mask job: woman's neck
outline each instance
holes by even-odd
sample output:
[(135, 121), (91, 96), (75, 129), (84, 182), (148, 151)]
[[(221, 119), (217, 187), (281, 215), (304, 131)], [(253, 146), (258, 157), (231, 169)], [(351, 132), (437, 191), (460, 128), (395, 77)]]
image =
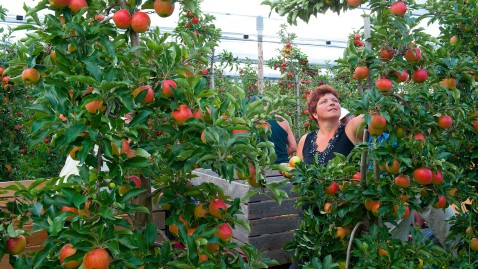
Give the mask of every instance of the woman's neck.
[(319, 131), (317, 131), (321, 134), (328, 136), (335, 134), (340, 125), (340, 122), (336, 121), (333, 122), (329, 121), (321, 121), (319, 124)]

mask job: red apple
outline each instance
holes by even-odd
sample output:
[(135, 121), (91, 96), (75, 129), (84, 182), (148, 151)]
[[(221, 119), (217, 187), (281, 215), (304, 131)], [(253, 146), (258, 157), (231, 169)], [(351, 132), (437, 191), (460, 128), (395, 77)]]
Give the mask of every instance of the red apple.
[(413, 63), (419, 62), (422, 58), (421, 50), (418, 48), (414, 47), (409, 49), (405, 52), (404, 56), (407, 61)]
[(175, 81), (173, 80), (164, 80), (162, 83), (162, 87), (161, 87), (163, 95), (169, 97), (173, 96), (173, 94), (172, 90), (176, 90), (177, 89), (177, 85)]
[(131, 16), (128, 10), (123, 9), (115, 12), (112, 18), (117, 28), (122, 29), (126, 29), (130, 27), (131, 23)]
[(397, 174), (399, 171), (401, 164), (398, 160), (393, 160), (391, 164), (387, 162), (385, 166), (386, 170), (390, 173), (393, 174)]
[(70, 244), (65, 244), (61, 249), (59, 253), (59, 258), (60, 262), (64, 268), (78, 268), (81, 264), (82, 263), (76, 260), (71, 260), (65, 263), (64, 264), (65, 259), (73, 255), (77, 252), (77, 249), (73, 248), (74, 247)]
[(436, 172), (432, 172), (432, 184), (437, 185), (438, 185), (442, 184), (443, 180), (443, 175), (441, 171), (439, 170), (434, 171)]
[(370, 123), (369, 126), (375, 129), (384, 129), (386, 126), (386, 120), (382, 115), (378, 114), (373, 114), (371, 117)]
[(79, 12), (81, 8), (88, 8), (88, 4), (87, 4), (86, 0), (71, 0), (68, 6), (72, 12), (73, 13), (75, 14)]
[(443, 129), (450, 128), (452, 125), (453, 121), (451, 117), (447, 115), (443, 115), (439, 117), (437, 123), (439, 127)]
[(129, 179), (131, 181), (135, 184), (136, 188), (141, 188), (142, 184), (141, 180), (138, 176), (134, 175), (132, 176), (130, 176)]
[(145, 96), (143, 100), (141, 100), (142, 105), (143, 104), (147, 104), (150, 103), (154, 101), (154, 91), (151, 87), (147, 85), (143, 85), (135, 89), (132, 94), (133, 98), (136, 98), (139, 94), (145, 90), (147, 91)]
[(334, 195), (339, 189), (339, 185), (334, 181), (325, 189), (325, 193), (329, 194), (330, 195)]
[(409, 75), (406, 70), (405, 71), (403, 68), (401, 72), (397, 71), (394, 72), (394, 74), (396, 77), (396, 79), (393, 79), (397, 82), (404, 82), (408, 80), (409, 79)]
[(29, 85), (34, 84), (36, 84), (40, 79), (40, 75), (39, 71), (34, 68), (28, 68), (23, 70), (21, 77), (25, 84)]
[(148, 14), (144, 12), (135, 12), (132, 17), (131, 22), (131, 27), (135, 33), (143, 33), (149, 30), (151, 22), (151, 20)]
[(178, 109), (177, 109), (172, 112), (172, 116), (178, 125), (183, 125), (186, 120), (193, 117), (193, 115), (191, 111), (186, 104), (181, 104)]
[(84, 269), (109, 269), (110, 259), (109, 253), (106, 250), (99, 248), (90, 251), (86, 253), (83, 259), (83, 263)]
[(390, 79), (386, 78), (381, 78), (377, 80), (375, 84), (376, 86), (380, 91), (381, 92), (389, 92), (392, 88), (392, 81)]
[(434, 208), (445, 208), (447, 200), (446, 201), (446, 197), (440, 194), (437, 197), (438, 199), (439, 200), (432, 205)]
[(225, 242), (229, 242), (232, 238), (232, 229), (230, 225), (226, 223), (223, 223), (217, 227), (217, 231), (215, 234), (216, 236), (220, 238), (221, 241)]
[(405, 188), (409, 187), (410, 185), (410, 177), (406, 175), (401, 175), (403, 174), (399, 175), (394, 179), (395, 183), (398, 187)]
[[(410, 213), (410, 209), (408, 205), (405, 205), (405, 211), (403, 215), (402, 217), (401, 215), (401, 220), (402, 219), (407, 219), (409, 217)], [(400, 217), (399, 215), (398, 217), (398, 205), (395, 204), (394, 207), (395, 216), (396, 214), (398, 218), (399, 217)]]
[(290, 167), (295, 168), (296, 164), (299, 164), (301, 161), (300, 157), (296, 156), (293, 156), (289, 161), (289, 163)]
[(361, 2), (361, 0), (347, 0), (347, 5), (352, 8), (354, 8), (360, 6)]
[(422, 83), (426, 81), (428, 77), (428, 74), (426, 69), (418, 69), (420, 70), (416, 70), (412, 75), (412, 80), (417, 83)]
[(354, 71), (354, 75), (357, 80), (362, 80), (367, 78), (369, 74), (369, 70), (368, 67), (364, 66), (357, 66)]
[(16, 255), (22, 252), (26, 247), (26, 239), (23, 235), (19, 235), (18, 237), (9, 238), (6, 242), (6, 247), (9, 254)]
[(198, 24), (199, 23), (199, 19), (197, 17), (193, 17), (191, 20), (192, 24)]
[(432, 173), (430, 169), (429, 168), (421, 167), (423, 168), (418, 168), (414, 170), (413, 175), (414, 178), (417, 183), (423, 185), (427, 185), (431, 183), (432, 183)]
[(382, 48), (380, 51), (380, 56), (379, 58), (383, 61), (387, 61), (391, 60), (394, 56), (396, 52), (394, 49), (386, 48)]
[(407, 10), (407, 7), (405, 3), (400, 1), (393, 3), (390, 8), (390, 14), (391, 14), (403, 17)]
[(222, 200), (217, 198), (213, 200), (212, 200), (209, 205), (209, 214), (210, 214), (215, 217), (221, 219), (223, 218), (223, 211), (226, 211), (228, 207), (226, 203)]

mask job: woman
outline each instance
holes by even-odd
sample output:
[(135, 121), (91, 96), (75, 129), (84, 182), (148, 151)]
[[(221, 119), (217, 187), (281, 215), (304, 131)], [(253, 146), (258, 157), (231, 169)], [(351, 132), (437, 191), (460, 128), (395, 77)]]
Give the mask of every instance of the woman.
[(346, 124), (341, 124), (339, 120), (341, 115), (341, 108), (339, 100), (339, 95), (331, 85), (322, 85), (313, 90), (307, 101), (307, 105), (309, 110), (312, 114), (313, 119), (317, 124), (319, 128), (305, 135), (300, 139), (297, 152), (297, 156), (301, 158), (305, 163), (310, 164), (314, 163), (316, 154), (318, 158), (317, 164), (324, 165), (330, 160), (334, 158), (334, 153), (339, 153), (347, 156), (352, 150), (357, 143), (362, 141), (363, 133), (361, 130), (357, 136), (357, 130), (364, 121), (363, 115), (356, 116)]

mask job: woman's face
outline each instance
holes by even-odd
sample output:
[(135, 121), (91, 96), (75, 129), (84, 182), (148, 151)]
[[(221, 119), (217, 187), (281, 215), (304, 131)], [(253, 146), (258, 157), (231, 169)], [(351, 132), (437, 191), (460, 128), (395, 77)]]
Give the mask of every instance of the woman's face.
[(328, 93), (327, 93), (319, 99), (318, 104), (317, 102), (316, 110), (313, 116), (319, 121), (321, 120), (330, 119), (334, 119), (338, 121), (340, 117), (341, 113), (341, 107), (338, 98), (333, 95), (334, 94)]

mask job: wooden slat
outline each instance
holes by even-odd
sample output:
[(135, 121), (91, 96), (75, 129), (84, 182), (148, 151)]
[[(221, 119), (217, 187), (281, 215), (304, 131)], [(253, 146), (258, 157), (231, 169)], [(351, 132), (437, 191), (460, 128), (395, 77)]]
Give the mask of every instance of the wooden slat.
[(269, 201), (252, 203), (248, 203), (248, 216), (247, 214), (249, 220), (257, 219), (261, 218), (293, 214), (298, 214), (300, 211), (300, 209), (294, 207), (295, 198), (291, 199), (284, 199), (280, 205), (275, 201)]
[[(291, 214), (293, 215), (288, 215), (266, 218), (262, 218), (250, 221), (249, 224), (251, 229), (250, 236), (257, 236), (265, 234), (271, 234), (291, 231), (298, 228), (299, 220), (299, 214)], [(242, 227), (238, 227), (238, 229), (243, 229)]]
[(267, 258), (276, 260), (279, 264), (286, 264), (291, 263), (292, 259), (290, 254), (284, 250), (282, 249), (273, 249), (275, 250), (270, 250), (262, 252), (261, 255), (263, 258)]
[(283, 232), (285, 233), (267, 234), (263, 235), (249, 238), (249, 243), (255, 246), (258, 250), (263, 251), (268, 251), (278, 249), (282, 249), (285, 243), (289, 242), (293, 236), (293, 232)]
[(164, 230), (165, 228), (165, 213), (164, 211), (160, 211), (154, 212), (153, 210), (153, 215), (152, 217), (154, 222), (158, 228), (159, 229)]

